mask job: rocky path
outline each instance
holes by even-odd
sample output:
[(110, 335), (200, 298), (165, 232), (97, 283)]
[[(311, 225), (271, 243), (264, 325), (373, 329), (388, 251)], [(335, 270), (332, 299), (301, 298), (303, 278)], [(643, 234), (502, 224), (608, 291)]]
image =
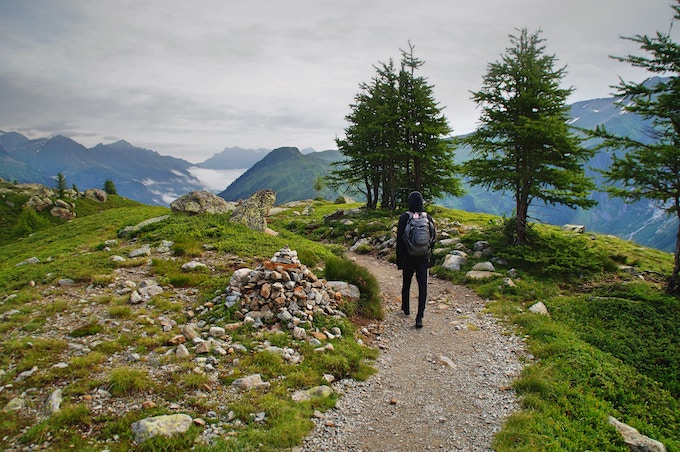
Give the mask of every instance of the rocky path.
[(344, 393), (334, 409), (315, 420), (317, 426), (308, 437), (300, 451), (408, 451), (434, 450), (457, 451), (490, 451), (493, 435), (500, 429), (505, 418), (517, 408), (514, 394), (508, 385), (521, 371), (520, 356), (525, 353), (522, 340), (511, 334), (490, 315), (484, 312), (485, 301), (468, 289), (430, 276), (428, 287), (428, 304), (422, 329), (416, 329), (414, 314), (417, 303), (417, 284), (412, 283), (411, 316), (406, 316), (400, 311), (401, 273), (394, 265), (370, 256), (357, 254), (350, 256), (376, 276), (381, 286), (384, 301), (385, 319), (379, 326), (380, 333), (377, 340), (382, 351), (376, 363), (377, 373), (365, 382), (341, 381), (334, 388)]

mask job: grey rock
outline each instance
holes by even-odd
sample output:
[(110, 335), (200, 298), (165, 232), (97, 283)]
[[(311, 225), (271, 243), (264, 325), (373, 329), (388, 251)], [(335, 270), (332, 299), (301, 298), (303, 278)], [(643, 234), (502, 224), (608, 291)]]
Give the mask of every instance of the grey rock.
[(486, 262), (482, 262), (478, 263), (473, 266), (472, 270), (477, 271), (486, 271), (493, 272), (496, 270), (494, 266), (491, 262), (487, 261)]
[(360, 297), (360, 291), (358, 287), (343, 281), (328, 281), (327, 286), (332, 290), (340, 293), (343, 298), (350, 301), (358, 301)]
[(566, 224), (562, 226), (563, 231), (578, 233), (580, 234), (585, 233), (585, 225)]
[(159, 435), (168, 436), (179, 433), (185, 433), (192, 424), (192, 418), (185, 414), (174, 414), (172, 415), (165, 415), (148, 418), (133, 423), (131, 427), (135, 443), (139, 444), (148, 439)]
[(276, 196), (276, 192), (272, 190), (260, 190), (254, 194), (235, 208), (230, 220), (235, 223), (245, 224), (248, 228), (259, 231), (264, 232), (267, 227), (266, 217), (275, 202)]
[(188, 350), (184, 344), (179, 344), (176, 349), (175, 351), (175, 355), (179, 358), (186, 358), (190, 356), (190, 354)]
[(76, 216), (75, 212), (71, 211), (69, 208), (59, 207), (52, 207), (54, 208), (50, 209), (50, 214), (55, 217), (63, 219), (68, 221), (74, 219)]
[(26, 404), (24, 399), (19, 397), (17, 397), (12, 399), (3, 407), (2, 411), (6, 412), (11, 411), (17, 411), (22, 410), (25, 406)]
[(36, 257), (32, 257), (17, 264), (16, 265), (17, 267), (20, 266), (31, 264), (36, 264), (40, 262), (40, 260)]
[(260, 374), (254, 374), (233, 381), (231, 385), (241, 390), (258, 389), (265, 389), (270, 387), (270, 383), (263, 381)]
[(638, 430), (628, 425), (617, 420), (616, 418), (609, 416), (608, 421), (621, 435), (628, 446), (631, 452), (666, 452), (665, 446), (660, 442), (644, 435), (640, 434)]
[(233, 206), (222, 198), (208, 191), (200, 190), (188, 193), (178, 198), (170, 204), (171, 209), (176, 212), (182, 212), (191, 215), (195, 215), (204, 213), (213, 214), (223, 214), (233, 210)]
[(191, 261), (182, 265), (181, 268), (182, 270), (189, 271), (194, 270), (198, 268), (209, 268), (204, 264), (200, 262), (195, 261)]
[(51, 415), (55, 413), (60, 411), (60, 406), (63, 400), (62, 392), (61, 389), (55, 389), (49, 396), (45, 405), (45, 410), (46, 414)]
[(547, 308), (544, 303), (539, 301), (531, 306), (530, 308), (529, 306), (529, 311), (535, 313), (543, 315), (549, 315), (548, 309)]
[(459, 251), (454, 251), (454, 252), (447, 254), (442, 265), (443, 268), (450, 270), (459, 271), (461, 267), (467, 264), (467, 256), (465, 252)]
[(145, 256), (150, 256), (151, 254), (151, 249), (149, 244), (144, 244), (144, 245), (131, 251), (128, 256), (131, 258), (133, 258)]
[(107, 203), (108, 196), (107, 194), (104, 190), (100, 189), (96, 189), (90, 188), (92, 189), (86, 189), (84, 193), (84, 196), (89, 199), (103, 203)]
[(119, 237), (127, 238), (132, 237), (138, 232), (147, 226), (168, 219), (171, 215), (162, 215), (164, 216), (155, 217), (141, 222), (136, 225), (132, 226), (128, 226), (118, 232)]

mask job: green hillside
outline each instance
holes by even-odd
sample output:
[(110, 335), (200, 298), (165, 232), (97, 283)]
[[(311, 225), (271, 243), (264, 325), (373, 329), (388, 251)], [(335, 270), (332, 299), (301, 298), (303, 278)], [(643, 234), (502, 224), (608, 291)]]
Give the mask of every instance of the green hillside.
[[(359, 238), (368, 239), (360, 252), (377, 252), (377, 245), (390, 236), (397, 217), (393, 212), (368, 212), (353, 206), (314, 201), (304, 216), (291, 207), (269, 218), (269, 225), (279, 236), (266, 235), (229, 222), (228, 215), (183, 216), (163, 207), (132, 205), (113, 196), (110, 204), (77, 203), (78, 215), (72, 221), (43, 224), (25, 235), (6, 235), (0, 245), (0, 409), (0, 449), (93, 450), (289, 450), (299, 444), (312, 427), (312, 413), (333, 407), (337, 395), (294, 404), (289, 393), (321, 384), (324, 373), (361, 380), (370, 377), (378, 350), (358, 343), (362, 336), (357, 325), (380, 319), (370, 275), (338, 256)], [(499, 276), (485, 281), (470, 280), (464, 273), (486, 257), (470, 258), (462, 272), (443, 269), (441, 260), (453, 245), (442, 245), (430, 274), (469, 286), (491, 301), (490, 312), (525, 337), (532, 357), (514, 386), (523, 409), (512, 416), (496, 436), (494, 447), (498, 451), (594, 450), (625, 451), (629, 449), (606, 422), (610, 414), (665, 444), (668, 451), (680, 451), (680, 301), (663, 294), (663, 284), (672, 267), (672, 255), (609, 236), (569, 234), (556, 227), (535, 224), (531, 228), (532, 247), (508, 247), (502, 218), (434, 206), (432, 210), (438, 226), (471, 250), (480, 239), (490, 244)], [(290, 334), (265, 333), (242, 321), (235, 307), (226, 307), (224, 292), (234, 271), (245, 266), (253, 268), (287, 246), (297, 251), (301, 263), (329, 280), (339, 273), (361, 287), (363, 296), (357, 303), (342, 305), (352, 318), (316, 318), (313, 325), (322, 330), (341, 331), (332, 352), (320, 353), (294, 340)], [(188, 360), (175, 354), (172, 340), (191, 318), (198, 324), (227, 326), (232, 349), (219, 356), (219, 378), (211, 379), (207, 361)], [(196, 443), (206, 428), (194, 424), (184, 435), (150, 440), (136, 447), (130, 425), (149, 416), (183, 412), (226, 430), (210, 444)], [(258, 373), (271, 385), (266, 391), (253, 390), (242, 396), (230, 388), (235, 379)], [(132, 292), (151, 279), (164, 289), (139, 305), (131, 303)], [(19, 199), (3, 193), (15, 207), (3, 207), (3, 230), (19, 224)], [(277, 354), (263, 351), (267, 346), (292, 347), (303, 359), (293, 366)], [(44, 401), (57, 388), (63, 392), (62, 410), (48, 415), (43, 410)], [(547, 306), (551, 316), (536, 315), (527, 309), (539, 300)], [(152, 218), (164, 218), (123, 236), (118, 232)], [(267, 422), (254, 422), (251, 413), (267, 412)], [(193, 259), (205, 263), (206, 267), (181, 268)], [(152, 254), (130, 257), (147, 244)], [(340, 209), (345, 215), (334, 220), (326, 217)], [(17, 410), (8, 408), (19, 399), (25, 404)], [(503, 283), (510, 276), (514, 285)]]
[(325, 188), (318, 194), (314, 189), (314, 182), (317, 177), (323, 177), (329, 170), (331, 162), (339, 160), (340, 154), (336, 151), (326, 151), (322, 153), (303, 154), (296, 148), (280, 148), (274, 150), (229, 185), (219, 196), (229, 201), (236, 201), (247, 198), (257, 191), (263, 189), (272, 189), (277, 192), (277, 203), (282, 204), (292, 201), (314, 198), (318, 196), (328, 199), (334, 199), (339, 195), (329, 188)]

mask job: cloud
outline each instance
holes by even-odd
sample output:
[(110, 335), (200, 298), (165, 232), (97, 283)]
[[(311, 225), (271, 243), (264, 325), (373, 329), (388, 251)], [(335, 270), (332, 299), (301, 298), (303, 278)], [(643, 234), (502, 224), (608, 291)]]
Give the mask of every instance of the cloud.
[(333, 149), (335, 138), (343, 134), (347, 114), (361, 83), (370, 81), (377, 63), (400, 58), (399, 49), (406, 49), (410, 40), (415, 46), (415, 55), (426, 62), (420, 71), (434, 87), (434, 93), (456, 134), (473, 130), (479, 113), (470, 99), (470, 91), (479, 89), (488, 63), (499, 58), (509, 44), (508, 35), (520, 27), (542, 28), (547, 51), (568, 67), (564, 84), (576, 87), (573, 100), (608, 96), (619, 75), (631, 80), (643, 80), (645, 73), (612, 60), (608, 55), (625, 55), (640, 49), (619, 37), (667, 31), (672, 13), (668, 0), (571, 0), (482, 0), (474, 2), (383, 0), (338, 0), (332, 3), (315, 0), (255, 0), (237, 3), (218, 0), (198, 0), (194, 2), (141, 0), (117, 2), (102, 0), (33, 0), (29, 2), (0, 2), (0, 130), (31, 130), (36, 134), (67, 133), (89, 146), (113, 137), (198, 163), (227, 146), (249, 148), (290, 146)]

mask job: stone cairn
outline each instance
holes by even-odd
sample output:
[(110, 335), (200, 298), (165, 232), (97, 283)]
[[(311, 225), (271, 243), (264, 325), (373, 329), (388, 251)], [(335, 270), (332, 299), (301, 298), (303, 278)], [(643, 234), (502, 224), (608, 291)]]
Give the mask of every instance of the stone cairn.
[(245, 323), (252, 322), (254, 327), (260, 328), (266, 325), (285, 325), (297, 339), (304, 339), (306, 335), (304, 325), (312, 325), (315, 316), (323, 315), (330, 316), (346, 316), (337, 306), (344, 299), (358, 299), (359, 291), (355, 286), (339, 281), (328, 281), (319, 278), (299, 261), (296, 251), (284, 246), (270, 260), (263, 263), (253, 270), (246, 268), (237, 270), (233, 273), (229, 287), (225, 293), (225, 306), (231, 307), (237, 304), (240, 308), (239, 313)]

